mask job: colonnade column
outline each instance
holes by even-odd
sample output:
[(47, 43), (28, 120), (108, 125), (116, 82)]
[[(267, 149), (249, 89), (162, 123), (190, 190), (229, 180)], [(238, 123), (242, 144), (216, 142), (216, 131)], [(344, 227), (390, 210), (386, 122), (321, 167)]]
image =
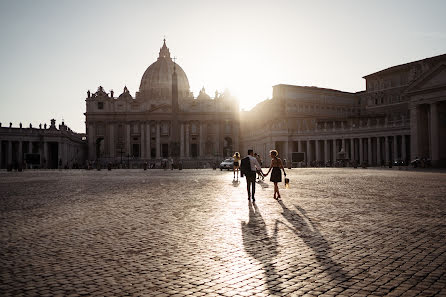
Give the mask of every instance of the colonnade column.
[(298, 140), (298, 152), (302, 152), (302, 141)]
[(188, 123), (186, 123), (186, 154), (185, 152), (186, 157), (189, 157), (190, 155), (189, 150), (190, 152), (190, 139), (189, 132), (190, 124)]
[(115, 156), (115, 150), (114, 133), (114, 125), (115, 124), (111, 123), (109, 125), (109, 136), (110, 134), (109, 141), (109, 156), (112, 158), (116, 157)]
[(200, 122), (200, 130), (199, 147), (199, 155), (200, 157), (204, 157), (204, 126), (203, 122)]
[(385, 136), (385, 160), (387, 164), (390, 161), (389, 156), (390, 155), (389, 152), (389, 143), (388, 136)]
[(43, 161), (42, 159), (43, 164), (42, 164), (44, 168), (48, 168), (48, 144), (49, 143), (45, 142), (43, 144)]
[(410, 158), (413, 159), (418, 156), (418, 110), (417, 106), (415, 106), (410, 109), (410, 113), (411, 141), (410, 145), (411, 147), (411, 154)]
[(359, 138), (359, 160), (360, 164), (362, 164), (364, 159), (363, 158), (363, 139), (361, 138)]
[(23, 143), (22, 141), (18, 141), (18, 163), (21, 165), (23, 162), (23, 154), (22, 143)]
[(430, 106), (430, 143), (431, 153), (430, 151), (431, 156), (430, 156), (434, 166), (438, 164), (439, 158), (439, 131), (438, 112), (437, 103), (431, 103)]
[[(90, 160), (94, 160), (95, 158), (95, 148), (96, 150), (95, 141), (95, 135), (94, 126), (91, 122), (89, 125), (88, 123), (88, 136), (87, 134), (88, 140), (88, 159)], [(46, 160), (45, 150), (44, 152), (44, 157)]]
[(344, 137), (342, 140), (342, 148), (341, 149), (345, 151), (343, 152), (346, 152), (345, 141)]
[(217, 120), (216, 125), (216, 136), (215, 147), (216, 155), (219, 156), (220, 156), (220, 124)]
[(145, 150), (145, 127), (144, 123), (141, 123), (140, 128), (141, 131), (140, 132), (141, 137), (140, 142), (141, 143), (140, 156), (141, 159), (145, 159), (146, 155)]
[(368, 143), (367, 141), (368, 151), (368, 155), (367, 157), (368, 161), (368, 165), (371, 166), (373, 162), (372, 151), (372, 141), (371, 137), (368, 137)]
[(333, 159), (332, 163), (336, 162), (337, 156), (337, 146), (336, 139), (333, 139)]
[(319, 140), (316, 139), (315, 142), (316, 157), (316, 161), (321, 161), (320, 154), (320, 147)]
[(394, 161), (398, 159), (398, 149), (397, 136), (395, 136), (397, 135), (393, 136), (393, 159)]
[(180, 158), (184, 158), (184, 124), (185, 123), (181, 122), (180, 131), (181, 135), (180, 133)]
[[(290, 160), (290, 159), (288, 155), (289, 151), (289, 143), (290, 142), (286, 141), (284, 143), (284, 159), (286, 159), (288, 163)], [(288, 167), (288, 164), (287, 165)]]
[(160, 157), (160, 124), (158, 120), (156, 123), (156, 158), (159, 159)]
[(351, 138), (350, 141), (350, 155), (349, 157), (351, 161), (353, 161), (355, 156), (354, 147), (354, 138)]
[(401, 157), (404, 162), (406, 161), (406, 139), (405, 135), (400, 136), (402, 137), (401, 146)]
[(151, 129), (150, 122), (148, 123), (146, 123), (146, 157), (147, 159), (151, 159)]
[(329, 144), (328, 140), (324, 140), (324, 161), (327, 162), (328, 162), (329, 158)]
[(311, 160), (311, 148), (310, 141), (308, 140), (306, 140), (306, 156), (307, 154), (306, 158), (307, 160), (305, 161), (310, 162)]
[[(32, 153), (32, 141), (29, 141), (28, 144), (28, 153)], [(0, 143), (0, 159), (1, 157), (1, 141)]]
[(130, 124), (126, 124), (126, 146), (127, 156), (130, 156), (131, 151), (130, 140)]
[(380, 166), (381, 164), (381, 143), (380, 139), (382, 138), (378, 137), (376, 138), (377, 146), (377, 165)]

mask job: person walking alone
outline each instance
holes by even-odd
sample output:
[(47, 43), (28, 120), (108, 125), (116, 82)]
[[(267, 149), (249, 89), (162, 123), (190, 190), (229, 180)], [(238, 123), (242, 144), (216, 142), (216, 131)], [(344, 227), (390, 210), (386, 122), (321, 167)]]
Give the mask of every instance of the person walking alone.
[(281, 169), (282, 169), (285, 176), (287, 176), (286, 175), (282, 161), (278, 156), (278, 152), (275, 150), (271, 150), (270, 152), (271, 162), (271, 166), (266, 174), (267, 176), (272, 169), (270, 180), (270, 181), (274, 183), (274, 199), (278, 200), (279, 199), (281, 198), (278, 186), (278, 183), (282, 181)]
[(248, 196), (248, 200), (252, 199), (253, 202), (255, 202), (255, 195), (256, 173), (258, 169), (263, 175), (263, 173), (261, 167), (257, 160), (253, 155), (253, 150), (249, 148), (248, 152), (248, 156), (241, 160), (241, 177), (246, 174), (247, 188)]
[(233, 163), (233, 167), (234, 179), (237, 171), (237, 180), (238, 180), (240, 165), (240, 156), (239, 152), (236, 152), (233, 157), (234, 159)]

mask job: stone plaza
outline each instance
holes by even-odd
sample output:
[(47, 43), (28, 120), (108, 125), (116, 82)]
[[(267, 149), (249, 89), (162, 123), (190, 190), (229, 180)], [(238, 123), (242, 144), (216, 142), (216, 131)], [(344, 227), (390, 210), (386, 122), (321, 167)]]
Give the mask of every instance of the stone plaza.
[(439, 171), (430, 172), (390, 169), (300, 168), (287, 171), (291, 188), (280, 185), (282, 201), (273, 200), (273, 185), (267, 180), (257, 183), (256, 203), (248, 203), (245, 178), (234, 181), (232, 172), (207, 170), (114, 170), (110, 171), (60, 170), (13, 172), (0, 171), (0, 291), (2, 296), (317, 296), (446, 296), (446, 173)]

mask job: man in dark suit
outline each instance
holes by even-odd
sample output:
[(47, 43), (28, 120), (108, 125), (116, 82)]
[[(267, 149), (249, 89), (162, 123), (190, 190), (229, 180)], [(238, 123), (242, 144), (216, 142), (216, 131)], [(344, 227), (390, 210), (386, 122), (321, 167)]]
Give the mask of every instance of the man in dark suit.
[(240, 168), (241, 172), (241, 177), (246, 176), (247, 185), (248, 199), (249, 201), (252, 197), (252, 201), (255, 202), (255, 189), (256, 173), (258, 169), (263, 174), (261, 167), (261, 166), (257, 160), (253, 155), (253, 150), (249, 148), (248, 152), (248, 156), (241, 160), (241, 164)]

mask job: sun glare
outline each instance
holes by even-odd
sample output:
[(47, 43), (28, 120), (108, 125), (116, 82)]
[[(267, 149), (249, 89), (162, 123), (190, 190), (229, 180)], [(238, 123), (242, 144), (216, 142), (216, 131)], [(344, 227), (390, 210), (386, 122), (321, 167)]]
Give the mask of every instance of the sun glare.
[(264, 63), (262, 63), (260, 55), (246, 52), (240, 52), (239, 48), (238, 51), (226, 55), (214, 63), (216, 71), (207, 79), (209, 86), (216, 86), (217, 89), (222, 91), (226, 89), (239, 100), (241, 109), (248, 110), (252, 108), (260, 102), (271, 97), (272, 93), (272, 88), (271, 73), (268, 74), (268, 69), (264, 69)]

